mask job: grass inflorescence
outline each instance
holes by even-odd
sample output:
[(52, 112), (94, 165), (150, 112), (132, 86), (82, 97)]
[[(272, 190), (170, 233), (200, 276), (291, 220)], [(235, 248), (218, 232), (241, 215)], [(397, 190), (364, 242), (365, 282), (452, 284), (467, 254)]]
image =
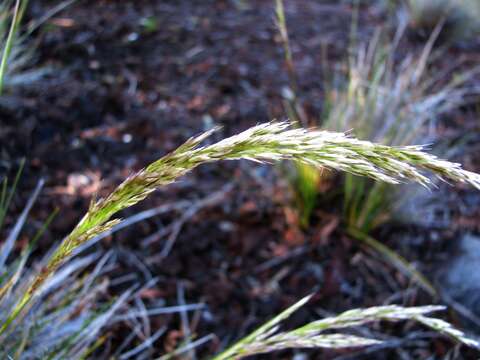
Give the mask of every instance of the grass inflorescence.
[(381, 345), (382, 341), (375, 339), (344, 333), (336, 333), (326, 332), (333, 330), (337, 331), (378, 321), (395, 322), (409, 320), (414, 320), (420, 323), (471, 347), (480, 349), (480, 342), (470, 338), (444, 321), (426, 315), (445, 308), (441, 306), (405, 307), (394, 305), (383, 306), (361, 309), (353, 309), (336, 316), (314, 321), (305, 325), (289, 331), (279, 331), (280, 325), (296, 311), (307, 303), (310, 297), (305, 297), (247, 336), (215, 357), (214, 360), (238, 359), (258, 354), (266, 353), (293, 348), (319, 348), (338, 349)]
[(428, 170), (442, 179), (468, 183), (480, 190), (480, 175), (462, 169), (460, 165), (443, 160), (425, 152), (423, 146), (390, 147), (356, 139), (341, 133), (317, 130), (293, 129), (285, 122), (259, 124), (243, 132), (210, 145), (202, 146), (202, 142), (208, 138), (214, 130), (190, 139), (176, 150), (151, 164), (128, 178), (108, 196), (92, 203), (85, 216), (53, 253), (49, 259), (21, 294), (0, 327), (0, 336), (4, 335), (17, 320), (21, 321), (21, 315), (32, 299), (41, 294), (41, 290), (50, 279), (58, 273), (60, 267), (68, 261), (76, 248), (119, 223), (119, 219), (111, 219), (116, 213), (141, 201), (156, 189), (172, 182), (202, 164), (223, 160), (233, 160), (244, 159), (260, 162), (291, 160), (317, 167), (343, 171), (394, 184), (408, 181), (412, 181), (428, 187), (433, 183), (423, 172)]

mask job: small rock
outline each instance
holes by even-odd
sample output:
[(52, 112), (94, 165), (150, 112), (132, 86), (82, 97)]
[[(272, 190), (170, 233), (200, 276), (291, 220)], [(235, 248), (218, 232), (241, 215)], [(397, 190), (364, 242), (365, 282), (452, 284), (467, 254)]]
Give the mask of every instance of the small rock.
[(475, 314), (480, 316), (480, 237), (469, 234), (467, 234), (460, 240), (458, 253), (454, 255), (452, 259), (442, 266), (439, 272), (440, 284), (442, 290), (446, 292), (451, 298), (460, 303), (469, 309)]

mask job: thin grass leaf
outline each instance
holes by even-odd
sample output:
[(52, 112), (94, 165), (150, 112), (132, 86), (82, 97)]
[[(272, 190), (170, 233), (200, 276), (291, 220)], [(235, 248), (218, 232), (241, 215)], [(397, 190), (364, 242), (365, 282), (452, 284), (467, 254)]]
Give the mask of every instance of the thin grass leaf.
[(17, 186), (21, 176), (25, 163), (25, 159), (22, 159), (20, 163), (19, 168), (16, 174), (12, 185), (9, 191), (7, 191), (8, 186), (8, 182), (7, 178), (3, 179), (3, 183), (1, 199), (0, 204), (1, 204), (0, 209), (0, 229), (2, 229), (6, 214), (9, 208), (11, 202), (16, 191)]
[(15, 242), (25, 222), (26, 221), (30, 211), (34, 204), (44, 184), (44, 180), (42, 178), (37, 184), (34, 190), (22, 212), (18, 217), (16, 222), (10, 233), (3, 244), (0, 249), (0, 269), (4, 267), (5, 263), (13, 248)]
[(5, 297), (6, 298), (7, 298), (13, 287), (13, 286), (17, 284), (23, 272), (25, 266), (28, 259), (28, 255), (30, 255), (26, 252), (22, 252), (24, 253), (20, 256), (19, 263), (15, 271), (2, 286), (0, 290), (0, 303), (1, 305)]
[(34, 235), (30, 241), (28, 247), (28, 251), (31, 252), (37, 243), (40, 238), (41, 238), (48, 228), (57, 215), (59, 211), (58, 207), (57, 209), (54, 209), (43, 223), (42, 225)]
[(13, 15), (10, 27), (5, 44), (3, 49), (2, 56), (0, 60), (0, 96), (2, 95), (4, 84), (4, 80), (8, 64), (9, 57), (11, 53), (14, 40), (17, 31), (21, 13), (20, 10), (21, 0), (16, 0), (15, 5), (13, 11)]
[(211, 334), (210, 334), (203, 337), (185, 345), (180, 347), (177, 349), (171, 352), (156, 359), (157, 360), (169, 360), (187, 352), (202, 345), (207, 342), (212, 340), (215, 339), (215, 335)]
[(84, 351), (79, 358), (79, 360), (84, 360), (91, 359), (94, 352), (104, 344), (108, 338), (106, 338), (108, 337), (104, 335), (99, 337), (98, 338), (94, 344), (93, 344)]
[(139, 345), (125, 353), (119, 356), (119, 360), (126, 360), (131, 358), (146, 350), (151, 347), (153, 343), (157, 340), (167, 331), (167, 327), (162, 327), (154, 333), (154, 334)]

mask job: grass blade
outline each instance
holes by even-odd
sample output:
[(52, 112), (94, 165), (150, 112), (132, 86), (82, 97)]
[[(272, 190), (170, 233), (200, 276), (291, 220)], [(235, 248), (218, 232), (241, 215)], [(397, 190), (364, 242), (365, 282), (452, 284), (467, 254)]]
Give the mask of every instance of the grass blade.
[(11, 52), (15, 36), (18, 28), (20, 16), (21, 12), (20, 11), (21, 0), (16, 0), (15, 5), (13, 11), (13, 15), (10, 27), (5, 44), (3, 51), (2, 57), (0, 61), (0, 96), (2, 95), (4, 83), (4, 79), (8, 64), (8, 60)]

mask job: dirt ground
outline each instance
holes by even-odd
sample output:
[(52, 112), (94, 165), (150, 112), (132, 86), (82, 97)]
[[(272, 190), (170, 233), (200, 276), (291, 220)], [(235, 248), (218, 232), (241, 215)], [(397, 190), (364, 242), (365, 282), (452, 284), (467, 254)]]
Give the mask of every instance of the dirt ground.
[[(107, 194), (127, 175), (174, 149), (189, 137), (215, 125), (223, 126), (216, 139), (265, 121), (285, 118), (281, 94), (288, 81), (281, 46), (274, 22), (274, 6), (271, 0), (181, 0), (159, 1), (80, 0), (48, 21), (38, 35), (37, 64), (53, 69), (45, 80), (7, 94), (0, 108), (0, 172), (12, 174), (24, 156), (27, 163), (10, 224), (40, 177), (45, 177), (47, 183), (24, 236), (28, 236), (54, 208), (62, 209), (39, 245), (39, 254), (68, 233), (81, 217), (94, 193)], [(293, 316), (290, 326), (351, 308), (384, 304), (423, 305), (438, 301), (414, 285), (386, 261), (344, 234), (339, 216), (340, 203), (330, 196), (320, 202), (310, 229), (300, 230), (293, 213), (292, 196), (279, 168), (248, 163), (226, 162), (199, 168), (179, 182), (158, 191), (143, 204), (121, 214), (126, 218), (138, 211), (185, 200), (191, 201), (187, 217), (184, 209), (148, 219), (103, 240), (98, 246), (118, 251), (119, 266), (109, 275), (112, 279), (135, 273), (134, 279), (109, 287), (112, 296), (131, 284), (157, 278), (157, 282), (145, 296), (145, 304), (163, 299), (168, 306), (178, 304), (178, 290), (182, 287), (187, 303), (206, 303), (207, 310), (192, 314), (191, 331), (199, 337), (213, 333), (216, 339), (198, 349), (200, 355), (210, 355), (307, 294), (316, 293), (310, 304)], [(324, 56), (332, 63), (346, 56), (353, 8), (346, 2), (302, 0), (285, 2), (302, 103), (309, 117), (319, 119), (322, 109)], [(450, 217), (450, 226), (390, 225), (379, 230), (375, 236), (402, 254), (435, 280), (435, 268), (455, 252), (455, 244), (464, 232), (480, 232), (480, 196), (467, 187), (442, 186), (437, 190)], [(372, 335), (386, 334), (387, 346), (380, 351), (296, 351), (312, 358), (394, 359), (399, 358), (442, 358), (454, 347), (453, 343), (411, 323), (370, 327)], [(472, 171), (480, 171), (478, 103), (445, 120), (442, 130), (451, 141), (469, 136), (456, 159)], [(182, 326), (178, 314), (152, 317), (152, 327), (168, 326), (168, 332), (154, 344), (159, 355), (175, 346)], [(360, 7), (359, 40), (368, 39), (378, 25), (387, 25), (387, 14), (371, 4)], [(464, 56), (471, 64), (480, 59), (480, 42), (447, 49), (452, 57)], [(55, 1), (32, 1), (28, 16), (34, 18), (51, 8)], [(124, 325), (111, 330), (112, 346), (126, 334)], [(413, 35), (404, 40), (407, 47), (422, 47), (422, 40)], [(465, 325), (454, 310), (445, 317), (458, 326)], [(290, 351), (271, 358), (291, 358)], [(438, 67), (448, 64), (448, 59), (439, 59)]]

